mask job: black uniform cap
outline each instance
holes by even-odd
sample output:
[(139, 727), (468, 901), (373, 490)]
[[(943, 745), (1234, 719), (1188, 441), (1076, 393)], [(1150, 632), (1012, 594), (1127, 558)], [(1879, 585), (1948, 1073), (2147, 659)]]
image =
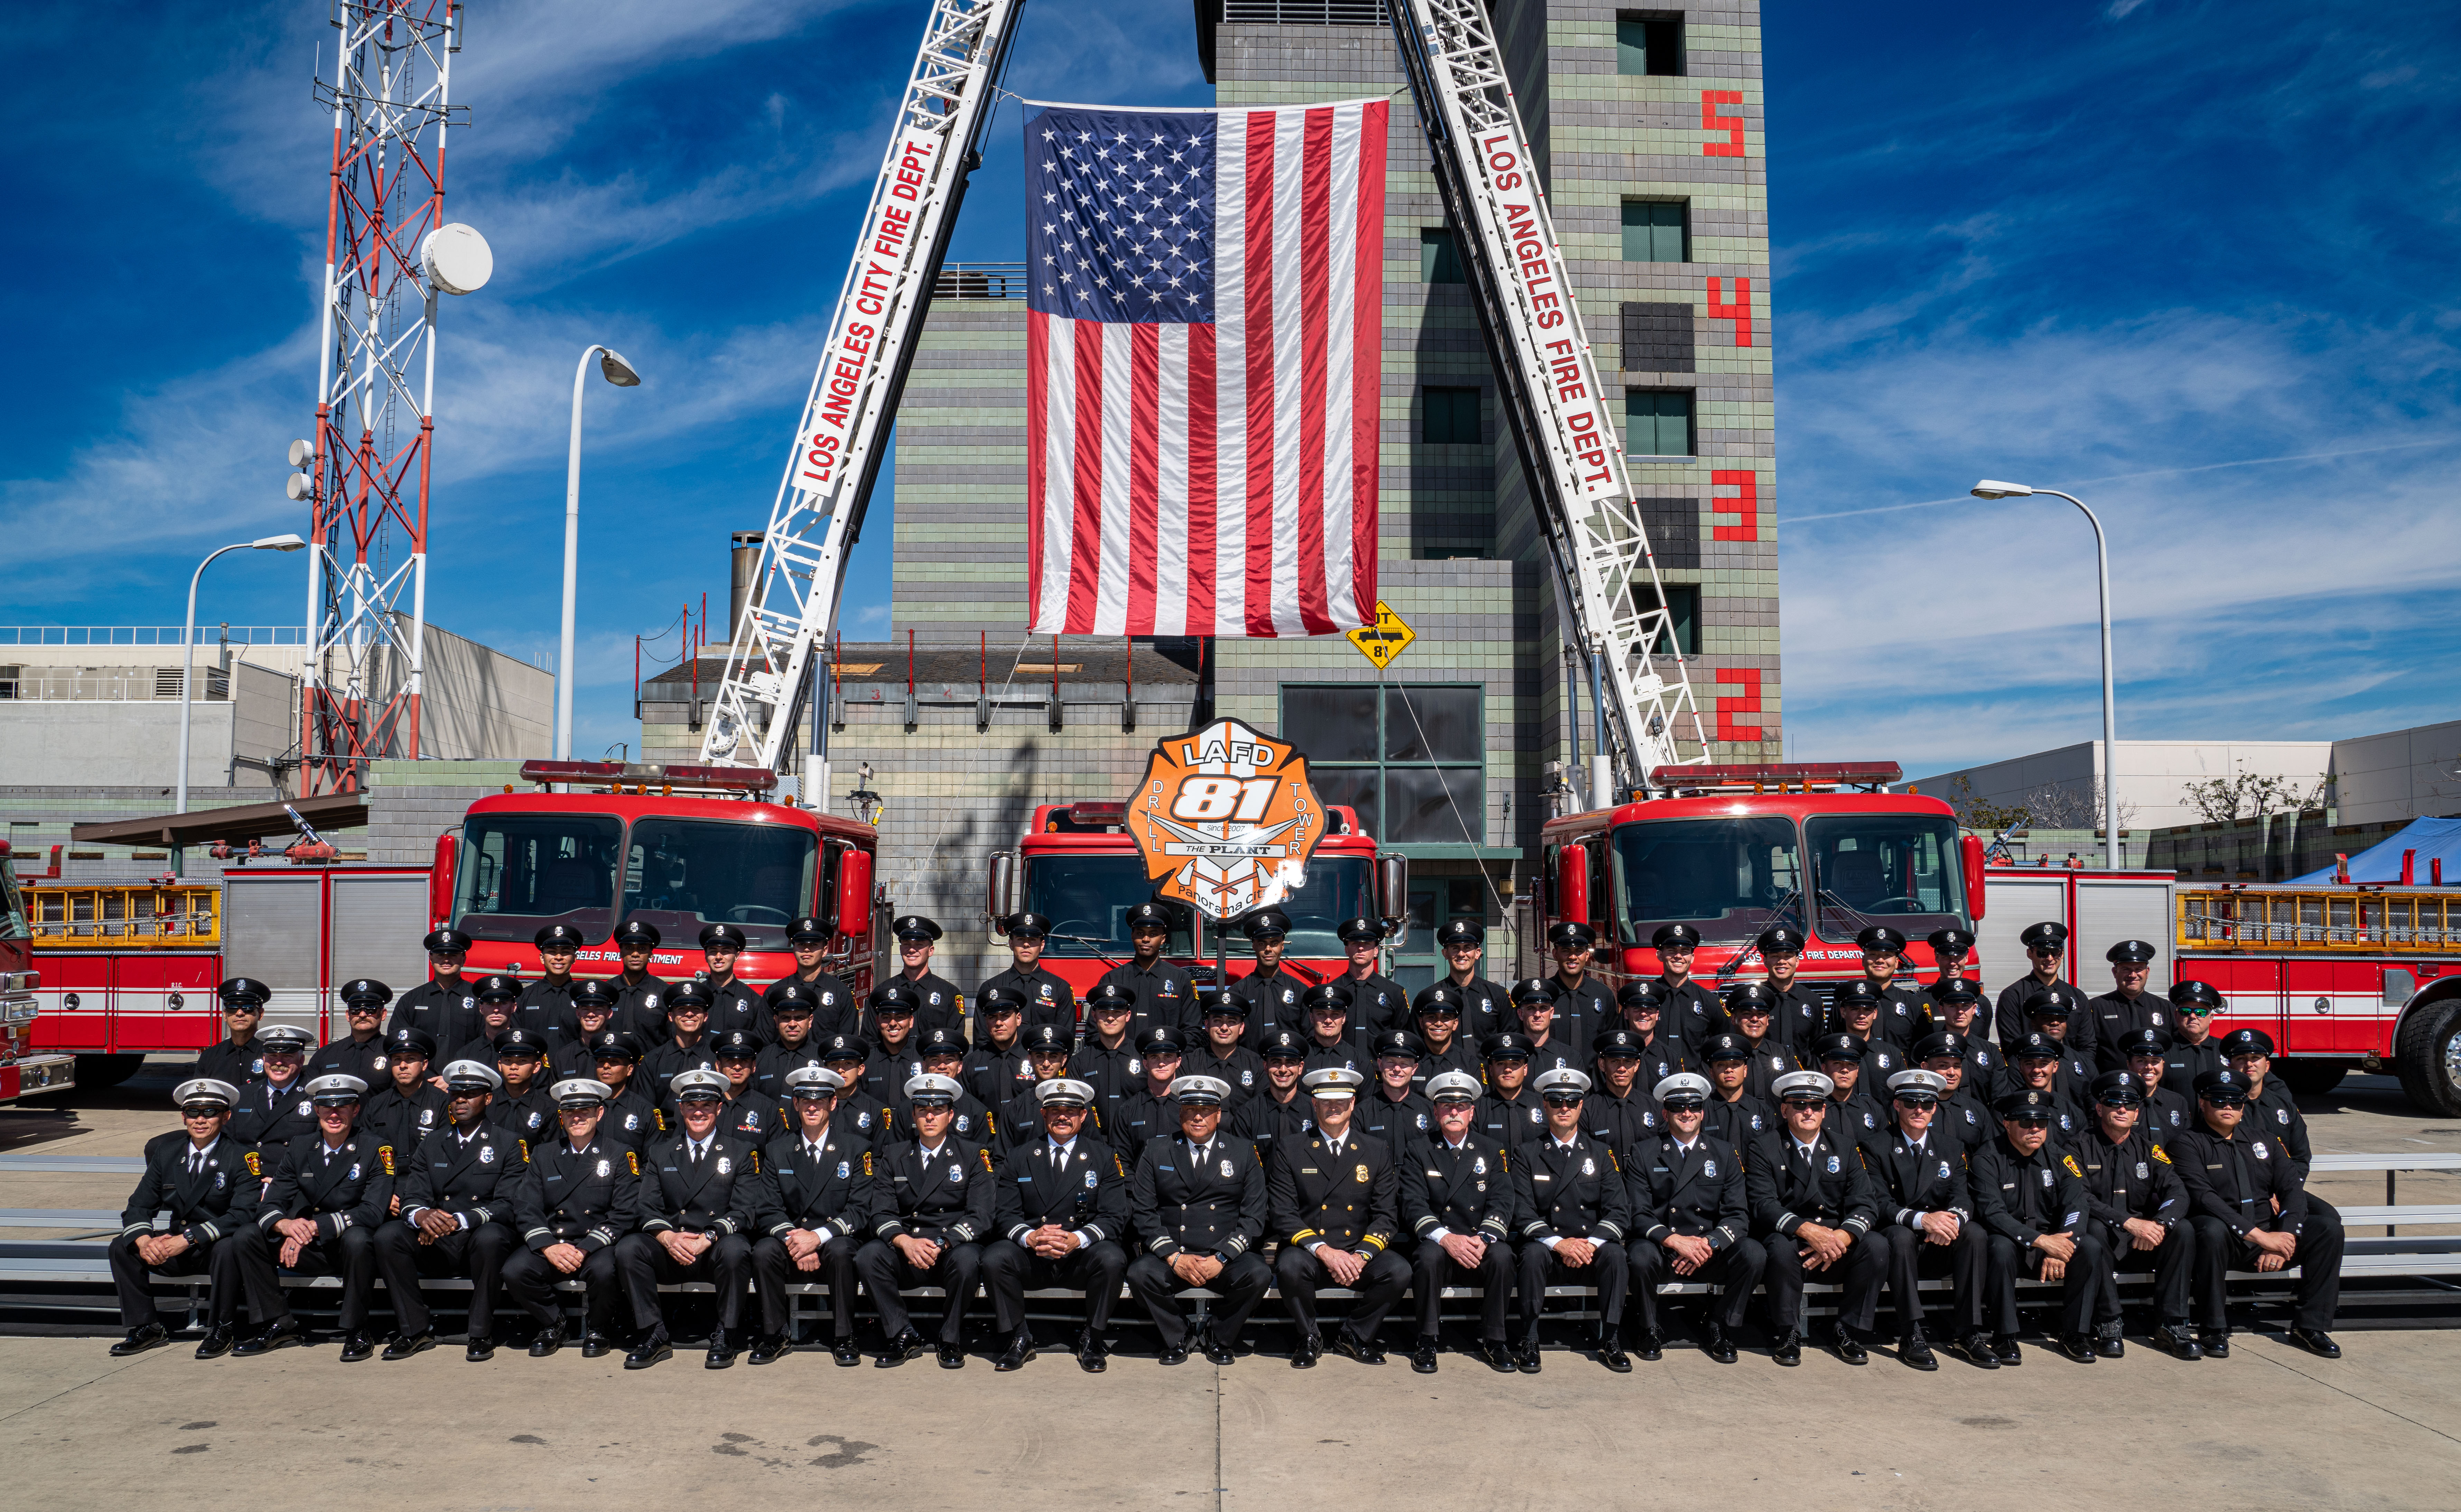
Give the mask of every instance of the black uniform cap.
[(1747, 1012), (1772, 1013), (1777, 995), (1766, 982), (1746, 981), (1731, 985), (1723, 993), (1723, 1005), (1728, 1014), (1739, 1016)]
[(771, 990), (770, 1012), (773, 1019), (785, 1016), (809, 1017), (816, 1013), (817, 1006), (811, 989), (802, 981), (789, 980), (781, 983)]
[(1483, 1060), (1489, 1062), (1513, 1059), (1529, 1060), (1531, 1051), (1528, 1037), (1516, 1032), (1507, 1031), (1488, 1035), (1481, 1046)]
[(1644, 1045), (1638, 1033), (1627, 1027), (1617, 1027), (1601, 1033), (1594, 1038), (1591, 1048), (1594, 1059), (1611, 1057), (1638, 1057), (1644, 1054)]
[(642, 1048), (635, 1036), (626, 1031), (605, 1030), (588, 1039), (593, 1060), (618, 1059), (636, 1062), (642, 1057)]
[(499, 1062), (507, 1057), (520, 1057), (544, 1058), (548, 1050), (542, 1036), (528, 1030), (517, 1027), (509, 1030), (494, 1043), (493, 1052)]
[(1046, 1023), (1029, 1026), (1024, 1030), (1020, 1038), (1020, 1047), (1030, 1054), (1038, 1052), (1067, 1054), (1071, 1048), (1070, 1033), (1059, 1025)]
[(1814, 1064), (1831, 1060), (1851, 1061), (1859, 1064), (1865, 1054), (1865, 1044), (1851, 1034), (1834, 1033), (1818, 1037), (1812, 1044)]
[(2030, 1018), (2051, 1018), (2065, 1020), (2071, 1016), (2072, 1010), (2068, 1002), (2060, 994), (2047, 990), (2037, 990), (2024, 1000), (2023, 1012)]
[(787, 926), (786, 935), (789, 945), (826, 944), (835, 933), (825, 922), (815, 916), (802, 916), (791, 921)]
[(1042, 939), (1047, 937), (1053, 926), (1053, 921), (1047, 916), (1035, 912), (1021, 911), (1008, 916), (1004, 923), (1003, 932), (1012, 938)]
[(358, 978), (345, 983), (338, 992), (346, 1006), (365, 1003), (381, 1007), (390, 1002), (394, 994), (384, 983), (371, 978)]
[(1132, 1012), (1136, 1005), (1136, 994), (1116, 982), (1099, 983), (1082, 1000), (1088, 1015), (1108, 1009)]
[(870, 1050), (860, 1036), (840, 1033), (832, 1035), (821, 1049), (820, 1057), (824, 1063), (847, 1060), (864, 1061), (868, 1059)]
[(667, 995), (666, 1005), (670, 1014), (683, 1009), (696, 1009), (705, 1013), (713, 1007), (714, 998), (706, 985), (696, 980), (688, 980), (672, 986)]
[(2172, 1045), (2172, 1037), (2164, 1031), (2154, 1028), (2146, 1028), (2122, 1033), (2115, 1042), (2115, 1047), (2122, 1054), (2162, 1056)]
[(1754, 944), (1764, 956), (1780, 953), (1801, 953), (1805, 947), (1804, 935), (1790, 927), (1780, 926), (1766, 929), (1757, 936)]
[(919, 1058), (929, 1059), (952, 1055), (962, 1057), (967, 1048), (963, 1035), (959, 1031), (947, 1027), (936, 1027), (924, 1032), (919, 1037), (914, 1052)]
[(2030, 925), (2021, 932), (2020, 943), (2029, 950), (2038, 948), (2064, 951), (2068, 936), (2065, 925), (2055, 922), (2043, 922)]
[(921, 914), (897, 917), (892, 926), (892, 931), (900, 941), (921, 940), (937, 941), (943, 937), (944, 929), (933, 920)]
[(1831, 999), (1832, 1011), (1841, 1014), (1850, 1008), (1869, 1008), (1876, 1010), (1883, 1000), (1878, 989), (1867, 979), (1857, 978), (1840, 983), (1834, 989)]
[(1703, 1063), (1723, 1060), (1748, 1060), (1752, 1054), (1750, 1046), (1744, 1036), (1732, 1033), (1720, 1033), (1708, 1037), (1702, 1044), (1701, 1053)]
[(1464, 946), (1484, 946), (1484, 927), (1466, 919), (1453, 919), (1443, 926), (1436, 931), (1435, 940), (1439, 949)]
[(1310, 1013), (1328, 1008), (1346, 1012), (1351, 1004), (1352, 993), (1337, 983), (1327, 982), (1309, 987), (1303, 994), (1302, 1003), (1303, 1010)]
[(1294, 1031), (1286, 1029), (1275, 1029), (1267, 1034), (1258, 1052), (1261, 1058), (1269, 1060), (1285, 1058), (1304, 1060), (1309, 1053), (1309, 1042)]
[(1905, 936), (1894, 927), (1872, 924), (1858, 931), (1855, 937), (1857, 946), (1867, 951), (1883, 950), (1895, 953), (1902, 953), (1907, 944)]
[(449, 927), (439, 927), (429, 932), (423, 939), (423, 948), (430, 953), (466, 953), (471, 948), (471, 937), (460, 930)]
[(522, 989), (520, 978), (507, 974), (490, 974), (480, 977), (474, 985), (474, 996), (480, 1002), (518, 1002)]
[(2126, 1070), (2114, 1070), (2097, 1076), (2091, 1085), (2091, 1093), (2096, 1102), (2110, 1106), (2134, 1106), (2143, 1103), (2144, 1090), (2138, 1078)]
[(1977, 940), (1970, 931), (1956, 927), (1944, 927), (1932, 931), (1926, 938), (1936, 955), (1946, 953), (1962, 955), (1971, 951)]
[(2045, 1059), (2059, 1060), (2065, 1057), (2065, 1052), (2062, 1042), (2041, 1032), (2032, 1032), (2013, 1046), (2007, 1048), (2008, 1057), (2014, 1060)]
[(1554, 925), (1548, 930), (1547, 941), (1550, 947), (1569, 947), (1578, 948), (1590, 948), (1596, 943), (1596, 932), (1585, 924), (1565, 920)]
[(386, 1036), (385, 1043), (389, 1051), (396, 1057), (405, 1055), (433, 1060), (437, 1047), (436, 1038), (426, 1031), (405, 1026)]
[(1652, 934), (1652, 948), (1662, 951), (1672, 948), (1697, 948), (1701, 939), (1699, 929), (1687, 924), (1672, 923), (1658, 926)]
[(718, 923), (708, 925), (699, 931), (698, 944), (703, 950), (723, 949), (740, 952), (746, 946), (746, 937), (743, 931), (732, 924)]
[(569, 925), (554, 924), (540, 928), (534, 935), (534, 945), (538, 949), (559, 948), (577, 952), (586, 943), (580, 930)]
[(1421, 1054), (1421, 1042), (1416, 1034), (1404, 1030), (1392, 1030), (1378, 1035), (1372, 1043), (1371, 1050), (1373, 1057), (1402, 1056), (1415, 1060)]
[(1141, 1055), (1152, 1056), (1160, 1053), (1175, 1053), (1184, 1054), (1188, 1047), (1188, 1037), (1179, 1030), (1171, 1026), (1164, 1025), (1149, 1029), (1137, 1038), (1135, 1047)]
[(643, 919), (629, 919), (613, 932), (611, 941), (618, 949), (634, 948), (655, 949), (662, 942), (661, 934), (655, 926)]
[(1149, 902), (1136, 905), (1127, 911), (1124, 920), (1125, 927), (1132, 931), (1142, 928), (1169, 930), (1172, 923), (1170, 912), (1159, 904)]
[(2110, 947), (2106, 953), (2106, 960), (2113, 964), (2146, 965), (2151, 963), (2158, 955), (2158, 949), (2149, 942), (2131, 939), (2119, 942)]
[(2181, 1012), (2210, 1013), (2219, 1011), (2225, 1004), (2221, 993), (2207, 982), (2184, 980), (2173, 983), (2168, 991), (2169, 1001)]
[(1926, 1035), (1915, 1044), (1912, 1051), (1913, 1059), (1918, 1061), (1946, 1056), (1962, 1060), (1966, 1052), (1966, 1036), (1952, 1031), (1941, 1031)]
[(2227, 1068), (2217, 1068), (2200, 1074), (2194, 1080), (2194, 1089), (2199, 1099), (2245, 1101), (2249, 1095), (2245, 1077)]
[(875, 1016), (911, 1016), (918, 1012), (921, 1005), (919, 995), (910, 987), (901, 982), (893, 981), (875, 989), (871, 996), (871, 1004)]
[(261, 1009), (270, 996), (270, 989), (261, 980), (243, 976), (224, 980), (217, 989), (218, 996), (226, 1009), (235, 1004), (245, 1003)]
[(1341, 921), (1337, 927), (1337, 935), (1344, 944), (1380, 942), (1384, 936), (1383, 928), (1378, 921), (1364, 917), (1354, 917)]
[(1244, 1019), (1248, 1012), (1245, 1004), (1229, 988), (1210, 988), (1198, 990), (1197, 1000), (1200, 1017), (1232, 1016)]
[(1287, 936), (1290, 928), (1290, 921), (1286, 913), (1277, 908), (1267, 908), (1252, 914), (1242, 921), (1241, 929), (1252, 941), (1269, 937), (1278, 938)]
[(1023, 995), (1011, 987), (988, 987), (978, 994), (975, 1005), (978, 1012), (987, 1017), (1002, 1012), (1025, 1012), (1027, 1005)]
[(1512, 1005), (1517, 1009), (1544, 1004), (1552, 1006), (1559, 995), (1554, 984), (1541, 978), (1527, 978), (1514, 983), (1509, 993)]
[(617, 1004), (617, 996), (613, 990), (605, 980), (589, 979), (576, 983), (569, 992), (569, 1000), (576, 1009), (592, 1006), (612, 1010)]
[(2226, 1058), (2243, 1054), (2259, 1054), (2269, 1057), (2275, 1054), (2274, 1042), (2265, 1032), (2252, 1028), (2240, 1028), (2230, 1033), (2222, 1038), (2219, 1048), (2221, 1054)]
[(2047, 1092), (2038, 1089), (2023, 1089), (2003, 1095), (1995, 1104), (1995, 1111), (2001, 1118), (2022, 1118), (2027, 1121), (2049, 1121), (2056, 1118), (2058, 1111), (2055, 1098)]
[(1625, 1008), (1653, 1007), (1662, 1011), (1671, 996), (1662, 980), (1656, 978), (1637, 979), (1626, 985), (1618, 994), (1618, 1003)]
[(1972, 979), (1960, 976), (1946, 978), (1935, 983), (1929, 990), (1930, 997), (1937, 1003), (1980, 1002), (1981, 994)]
[(745, 1059), (757, 1059), (762, 1043), (758, 1035), (747, 1030), (735, 1028), (715, 1037), (711, 1044), (711, 1054), (714, 1059), (740, 1058)]
[(1434, 983), (1419, 991), (1413, 1002), (1413, 1013), (1420, 1017), (1462, 1017), (1465, 1011), (1460, 990), (1448, 981)]

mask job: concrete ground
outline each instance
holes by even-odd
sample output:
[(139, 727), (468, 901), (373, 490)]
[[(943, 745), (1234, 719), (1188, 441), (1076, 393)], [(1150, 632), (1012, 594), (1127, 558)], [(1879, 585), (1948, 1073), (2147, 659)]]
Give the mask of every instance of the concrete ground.
[[(1095, 1504), (1289, 1509), (1430, 1499), (1480, 1512), (1576, 1500), (1616, 1506), (1700, 1496), (1753, 1506), (1760, 1492), (1833, 1506), (1904, 1508), (2024, 1506), (2101, 1476), (2133, 1501), (2369, 1508), (2451, 1507), (2461, 1468), (2461, 1340), (2438, 1331), (2343, 1332), (2343, 1360), (2321, 1362), (2267, 1335), (2239, 1334), (2231, 1360), (2181, 1364), (2133, 1343), (2125, 1361), (2078, 1366), (2030, 1347), (2024, 1368), (1985, 1374), (1950, 1358), (1935, 1375), (1905, 1372), (1884, 1352), (1859, 1370), (1819, 1353), (1787, 1372), (1755, 1350), (1728, 1368), (1682, 1347), (1620, 1377), (1573, 1353), (1549, 1352), (1540, 1376), (1500, 1376), (1455, 1353), (1433, 1378), (1333, 1357), (1302, 1374), (1271, 1354), (1167, 1370), (1134, 1355), (1091, 1377), (1056, 1352), (1005, 1378), (977, 1356), (958, 1374), (921, 1359), (897, 1370), (838, 1370), (816, 1352), (714, 1379), (692, 1350), (646, 1374), (566, 1352), (542, 1362), (512, 1349), (473, 1366), (451, 1345), (404, 1363), (341, 1366), (332, 1345), (201, 1365), (185, 1344), (114, 1362), (98, 1338), (0, 1338), (0, 1424), (9, 1440), (10, 1505), (88, 1508), (117, 1496), (199, 1504), (273, 1465), (309, 1473), (320, 1501), (497, 1510), (640, 1503), (651, 1498), (815, 1494), (845, 1509), (960, 1501), (1020, 1509)], [(169, 1065), (68, 1110), (0, 1112), (0, 1154), (131, 1155), (168, 1126)], [(2419, 1116), (2386, 1078), (2355, 1078), (2307, 1110), (2321, 1150), (2461, 1150), (2461, 1125)], [(0, 1172), (0, 1207), (118, 1207), (127, 1178)], [(2403, 1177), (2403, 1201), (2461, 1201), (2461, 1177)], [(2320, 1186), (2343, 1203), (2383, 1202), (2382, 1178), (2361, 1175)]]

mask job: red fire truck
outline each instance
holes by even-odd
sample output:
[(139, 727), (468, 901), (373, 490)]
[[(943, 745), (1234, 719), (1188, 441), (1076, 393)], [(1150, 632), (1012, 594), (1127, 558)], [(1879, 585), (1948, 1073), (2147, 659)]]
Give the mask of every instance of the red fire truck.
[(28, 1096), (64, 1091), (75, 1085), (75, 1059), (67, 1054), (37, 1053), (32, 1039), (39, 1017), (40, 972), (34, 969), (32, 934), (9, 843), (0, 840), (0, 1105)]
[(1937, 799), (1884, 790), (1903, 775), (1894, 762), (1664, 766), (1652, 775), (1652, 784), (1674, 795), (1558, 818), (1544, 825), (1538, 909), (1547, 923), (1583, 921), (1608, 945), (1595, 965), (1612, 983), (1658, 974), (1659, 963), (1648, 941), (1663, 924), (1687, 923), (1701, 936), (1692, 969), (1704, 983), (1763, 975), (1752, 942), (1763, 929), (1785, 923), (1808, 937), (1800, 974), (1807, 987), (1861, 975), (1855, 933), (1873, 923), (1894, 926), (1912, 942), (1905, 969), (1925, 981), (1937, 976), (1925, 937), (1941, 926), (1973, 929), (1985, 911), (1983, 842), (1961, 832), (1953, 809)]
[(375, 976), (400, 991), (428, 976), (419, 937), (447, 922), (474, 937), (467, 972), (542, 973), (533, 937), (547, 923), (572, 924), (596, 944), (581, 953), (579, 975), (612, 975), (621, 965), (607, 942), (618, 923), (640, 917), (657, 926), (664, 941), (651, 970), (676, 981), (703, 967), (696, 940), (706, 923), (732, 922), (748, 936), (738, 973), (763, 983), (793, 970), (783, 933), (791, 918), (815, 914), (836, 926), (830, 967), (859, 990), (869, 990), (882, 905), (874, 897), (875, 831), (864, 824), (762, 799), (775, 776), (753, 769), (533, 760), (521, 773), (536, 788), (477, 799), (458, 829), (439, 836), (430, 867), (278, 865), (232, 869), (220, 884), (168, 883), (123, 885), (48, 884), (33, 890), (32, 946), (43, 971), (34, 1043), (76, 1057), (90, 1085), (108, 1085), (135, 1073), (146, 1054), (194, 1052), (220, 1037), (216, 983), (230, 974), (259, 977), (274, 990), (266, 1022), (295, 1024), (325, 1039), (338, 1029), (333, 989), (356, 976)]
[[(1109, 969), (1127, 960), (1132, 951), (1124, 920), (1127, 910), (1154, 900), (1153, 884), (1126, 824), (1124, 801), (1039, 805), (1016, 850), (995, 853), (990, 863), (987, 907), (995, 921), (1019, 910), (1041, 913), (1054, 922), (1043, 960), (1081, 997)], [(1293, 924), (1283, 963), (1304, 979), (1323, 981), (1346, 969), (1346, 952), (1334, 931), (1340, 921), (1354, 917), (1401, 917), (1407, 891), (1406, 859), (1381, 855), (1348, 806), (1329, 805), (1333, 824), (1307, 864), (1307, 882), (1281, 905)], [(1182, 905), (1166, 903), (1174, 920), (1165, 957), (1189, 970), (1200, 983), (1210, 983), (1223, 928)], [(1232, 928), (1226, 952), (1230, 981), (1246, 975), (1252, 960), (1246, 939)]]

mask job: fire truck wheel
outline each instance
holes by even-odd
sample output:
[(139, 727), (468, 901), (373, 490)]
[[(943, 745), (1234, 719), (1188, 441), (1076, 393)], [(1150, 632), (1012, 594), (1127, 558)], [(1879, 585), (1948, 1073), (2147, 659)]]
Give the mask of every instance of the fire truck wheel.
[(2332, 1092), (2353, 1067), (2349, 1061), (2298, 1057), (2282, 1062), (2279, 1072), (2289, 1089), (2299, 1096), (2320, 1096)]
[(145, 1056), (140, 1054), (80, 1054), (75, 1057), (75, 1075), (78, 1090), (89, 1092), (104, 1090), (118, 1086), (131, 1078), (143, 1067)]
[(2461, 1001), (2450, 1000), (2416, 1009), (2403, 1024), (2396, 1047), (2396, 1070), (2406, 1095), (2421, 1109), (2440, 1117), (2461, 1118)]

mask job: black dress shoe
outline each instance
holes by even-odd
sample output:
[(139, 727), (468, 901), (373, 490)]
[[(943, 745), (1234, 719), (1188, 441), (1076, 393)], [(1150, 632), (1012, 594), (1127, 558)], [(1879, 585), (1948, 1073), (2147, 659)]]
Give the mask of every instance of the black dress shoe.
[(966, 1354), (962, 1344), (942, 1342), (936, 1346), (936, 1362), (943, 1370), (955, 1370), (965, 1368)]
[(723, 1327), (713, 1330), (704, 1362), (706, 1369), (718, 1370), (729, 1368), (735, 1363), (735, 1355), (738, 1352)]
[(995, 1372), (1014, 1372), (1037, 1356), (1035, 1344), (1030, 1331), (1020, 1330), (1012, 1339), (1004, 1352), (995, 1360)]
[(1979, 1331), (1968, 1335), (1956, 1347), (1968, 1362), (1980, 1369), (1997, 1370), (2001, 1364), (1993, 1350), (1991, 1337), (1987, 1334)]
[(1423, 1335), (1416, 1338), (1410, 1352), (1410, 1361), (1413, 1372), (1420, 1374), (1437, 1374), (1440, 1338)]
[(1540, 1344), (1535, 1337), (1524, 1340), (1513, 1348), (1513, 1358), (1516, 1370), (1522, 1374), (1538, 1374), (1541, 1370)]
[(1320, 1360), (1323, 1351), (1323, 1342), (1319, 1334), (1306, 1334), (1300, 1339), (1291, 1359), (1292, 1369), (1313, 1369)]
[(468, 1337), (465, 1350), (465, 1360), (469, 1362), (482, 1362), (491, 1359), (497, 1347), (497, 1342), (491, 1334), (473, 1334)]
[(1662, 1358), (1664, 1341), (1660, 1331), (1653, 1329), (1645, 1331), (1636, 1342), (1633, 1351), (1642, 1361), (1655, 1362)]
[(231, 1326), (224, 1324), (210, 1326), (201, 1339), (194, 1356), (201, 1360), (217, 1358), (233, 1351), (236, 1341), (236, 1333)]
[(423, 1330), (415, 1334), (396, 1334), (388, 1342), (382, 1352), (382, 1358), (388, 1361), (401, 1360), (433, 1348), (437, 1341), (433, 1331)]
[(2093, 1348), (2097, 1357), (2112, 1359), (2125, 1357), (2125, 1341), (2120, 1335), (2115, 1334), (2098, 1334), (2095, 1338)]
[(2093, 1339), (2089, 1335), (2079, 1333), (2063, 1333), (2057, 1337), (2055, 1347), (2062, 1355), (2079, 1363), (2091, 1363), (2096, 1355)]
[(1100, 1374), (1105, 1372), (1107, 1365), (1108, 1348), (1099, 1333), (1089, 1328), (1081, 1336), (1077, 1352), (1077, 1358), (1082, 1371), (1088, 1374)]
[(240, 1357), (253, 1357), (283, 1348), (303, 1345), (306, 1341), (306, 1330), (294, 1317), (286, 1316), (265, 1327), (237, 1344), (232, 1352)]
[(1701, 1347), (1713, 1361), (1723, 1364), (1736, 1364), (1738, 1352), (1722, 1324), (1710, 1323)]
[(1164, 1366), (1177, 1366), (1185, 1364), (1189, 1357), (1189, 1348), (1187, 1343), (1164, 1347), (1158, 1357), (1158, 1362)]
[(2216, 1330), (2204, 1330), (2199, 1331), (2198, 1342), (2204, 1356), (2216, 1359), (2228, 1358), (2230, 1352), (2230, 1329), (2224, 1328)]
[(2155, 1329), (2150, 1336), (2150, 1341), (2155, 1348), (2163, 1351), (2183, 1361), (2194, 1361), (2202, 1358), (2203, 1351), (2191, 1331), (2182, 1326), (2165, 1325)]
[(647, 1369), (673, 1356), (674, 1352), (671, 1339), (663, 1325), (656, 1325), (624, 1355), (624, 1368), (628, 1370)]
[(614, 1350), (614, 1342), (609, 1335), (593, 1331), (584, 1332), (581, 1342), (580, 1352), (584, 1358), (592, 1359), (603, 1357)]
[(2339, 1359), (2343, 1352), (2336, 1342), (2322, 1331), (2293, 1327), (2288, 1336), (2293, 1343), (2314, 1354), (2326, 1359)]
[(1777, 1365), (1790, 1367), (1799, 1366), (1802, 1358), (1803, 1337), (1799, 1330), (1787, 1329), (1777, 1341), (1772, 1349), (1772, 1359)]
[(1386, 1362), (1385, 1352), (1371, 1339), (1359, 1339), (1345, 1327), (1336, 1331), (1331, 1347), (1335, 1352), (1364, 1365), (1380, 1365)]
[(1990, 1347), (2000, 1365), (2012, 1368), (2020, 1366), (2023, 1363), (2023, 1355), (2018, 1341), (2013, 1334), (2001, 1333), (1992, 1336)]
[(131, 1356), (168, 1343), (171, 1339), (168, 1331), (158, 1322), (131, 1330), (123, 1339), (110, 1348), (109, 1352), (114, 1357)]
[(930, 1350), (930, 1345), (912, 1329), (909, 1328), (888, 1341), (884, 1352), (876, 1357), (874, 1363), (877, 1368), (890, 1368), (919, 1357)]
[(536, 1334), (528, 1348), (528, 1354), (535, 1358), (549, 1356), (558, 1352), (567, 1341), (564, 1324), (560, 1320), (543, 1326)]
[(1209, 1331), (1198, 1339), (1197, 1347), (1204, 1358), (1218, 1367), (1226, 1367), (1235, 1363), (1236, 1353), (1230, 1344)]
[(1901, 1340), (1899, 1344), (1899, 1356), (1901, 1363), (1919, 1371), (1931, 1372), (1938, 1370), (1937, 1361), (1924, 1335), (1917, 1333)]
[(1832, 1334), (1832, 1348), (1841, 1360), (1847, 1363), (1859, 1366), (1867, 1363), (1869, 1358), (1868, 1351), (1852, 1334), (1847, 1325), (1839, 1324)]
[(746, 1357), (747, 1363), (755, 1367), (772, 1363), (788, 1352), (790, 1347), (786, 1334), (756, 1336)]
[(1631, 1362), (1617, 1337), (1612, 1331), (1600, 1335), (1596, 1343), (1595, 1354), (1600, 1364), (1615, 1374), (1628, 1374), (1631, 1369)]
[(377, 1349), (373, 1338), (365, 1330), (353, 1330), (344, 1336), (339, 1358), (343, 1363), (356, 1363), (374, 1357)]
[(853, 1367), (860, 1364), (862, 1356), (852, 1335), (835, 1336), (831, 1344), (831, 1353), (834, 1363), (840, 1367)]
[(1505, 1341), (1482, 1339), (1477, 1346), (1477, 1356), (1493, 1370), (1503, 1374), (1512, 1374), (1516, 1368), (1510, 1348)]

